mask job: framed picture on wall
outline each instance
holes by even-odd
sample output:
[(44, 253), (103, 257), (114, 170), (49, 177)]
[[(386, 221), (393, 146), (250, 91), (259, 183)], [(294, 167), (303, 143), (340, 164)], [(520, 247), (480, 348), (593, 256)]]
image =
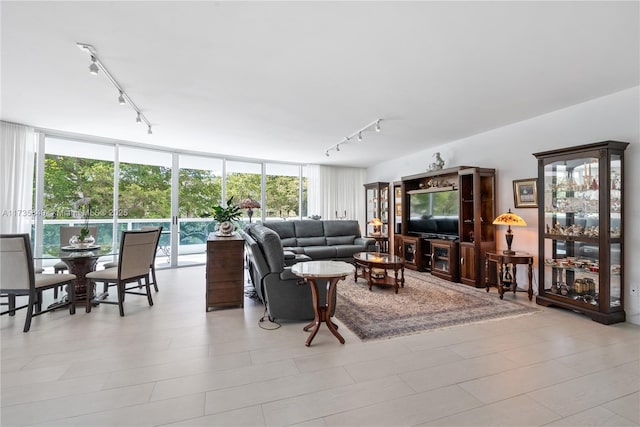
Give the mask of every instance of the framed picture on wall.
[(514, 179), (513, 184), (514, 202), (515, 208), (538, 208), (537, 199), (537, 179), (535, 178), (515, 180)]

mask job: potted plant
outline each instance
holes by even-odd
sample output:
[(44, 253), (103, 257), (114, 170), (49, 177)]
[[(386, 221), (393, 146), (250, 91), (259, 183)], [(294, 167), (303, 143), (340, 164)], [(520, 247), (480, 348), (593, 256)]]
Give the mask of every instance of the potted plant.
[(216, 230), (216, 234), (220, 236), (231, 236), (235, 229), (235, 221), (241, 217), (241, 208), (233, 203), (233, 196), (226, 201), (226, 207), (219, 205), (213, 206), (213, 218), (217, 221)]

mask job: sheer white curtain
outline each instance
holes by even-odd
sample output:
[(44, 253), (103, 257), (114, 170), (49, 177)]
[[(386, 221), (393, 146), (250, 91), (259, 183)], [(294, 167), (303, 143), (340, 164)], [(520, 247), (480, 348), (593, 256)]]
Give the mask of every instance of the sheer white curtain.
[(32, 202), (33, 180), (35, 156), (35, 137), (33, 128), (4, 122), (0, 122), (0, 208), (1, 212), (0, 233), (30, 233), (32, 218), (28, 213), (33, 210)]
[(308, 170), (308, 216), (321, 215), (323, 219), (353, 219), (358, 220), (362, 231), (367, 230), (364, 226), (365, 203), (364, 186), (366, 178), (366, 170), (358, 168), (347, 168), (313, 165), (309, 165)]

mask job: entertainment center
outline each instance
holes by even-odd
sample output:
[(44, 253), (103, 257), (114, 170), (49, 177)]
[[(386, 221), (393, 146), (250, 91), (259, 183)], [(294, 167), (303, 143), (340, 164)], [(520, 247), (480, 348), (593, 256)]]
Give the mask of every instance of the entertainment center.
[(403, 177), (392, 185), (394, 197), (391, 202), (395, 205), (388, 210), (396, 214), (394, 221), (395, 227), (389, 227), (390, 240), (395, 254), (405, 258), (406, 267), (420, 271), (431, 271), (432, 274), (445, 279), (477, 287), (485, 286), (483, 262), (485, 252), (495, 250), (495, 230), (492, 222), (495, 216), (495, 170), (481, 167), (460, 166)]

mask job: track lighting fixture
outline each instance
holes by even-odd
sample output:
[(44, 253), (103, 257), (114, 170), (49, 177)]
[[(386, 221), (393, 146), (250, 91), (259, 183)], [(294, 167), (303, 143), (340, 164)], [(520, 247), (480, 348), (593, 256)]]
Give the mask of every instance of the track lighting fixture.
[(96, 63), (96, 59), (92, 54), (91, 59), (91, 63), (89, 67), (89, 70), (90, 74), (95, 75), (97, 75), (99, 71), (99, 69)]
[(329, 151), (334, 150), (338, 152), (342, 150), (340, 146), (354, 141), (352, 140), (357, 137), (358, 142), (363, 142), (363, 137), (362, 133), (373, 128), (377, 132), (381, 132), (380, 123), (383, 119), (380, 118), (370, 123), (364, 127), (356, 131), (350, 135), (346, 137), (341, 141), (331, 146), (325, 151), (325, 155), (329, 158)]
[(150, 122), (123, 89), (121, 85), (119, 84), (100, 60), (94, 47), (88, 44), (78, 42), (77, 44), (78, 48), (84, 52), (89, 54), (90, 56), (91, 63), (89, 67), (89, 72), (93, 75), (97, 75), (101, 69), (103, 73), (116, 89), (119, 93), (118, 100), (119, 104), (129, 104), (136, 113), (136, 123), (145, 123), (148, 128), (147, 134), (152, 135), (152, 130)]

